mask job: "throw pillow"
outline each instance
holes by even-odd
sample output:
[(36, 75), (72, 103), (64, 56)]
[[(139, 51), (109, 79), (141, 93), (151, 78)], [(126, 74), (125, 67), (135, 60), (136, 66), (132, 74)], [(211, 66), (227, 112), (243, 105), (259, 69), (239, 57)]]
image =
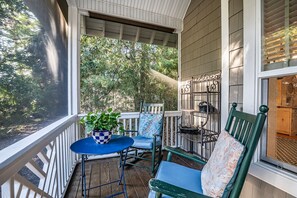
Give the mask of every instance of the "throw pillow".
[(162, 132), (163, 125), (162, 127), (163, 121), (163, 115), (161, 114), (156, 114), (142, 113), (140, 114), (139, 129), (139, 134), (145, 137), (152, 138), (154, 134), (160, 134), (161, 130)]
[(223, 130), (219, 136), (212, 154), (206, 165), (202, 169), (201, 175), (203, 194), (213, 197), (221, 197), (223, 194), (226, 187), (236, 171), (237, 173), (236, 169), (241, 162), (242, 158), (241, 157), (245, 151), (245, 147), (238, 141), (227, 132)]

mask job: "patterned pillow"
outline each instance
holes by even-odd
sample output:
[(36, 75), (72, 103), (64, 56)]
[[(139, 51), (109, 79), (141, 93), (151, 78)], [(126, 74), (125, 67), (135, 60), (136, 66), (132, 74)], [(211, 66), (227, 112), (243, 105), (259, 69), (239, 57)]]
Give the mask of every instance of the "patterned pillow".
[(162, 123), (163, 119), (163, 115), (161, 114), (156, 114), (142, 113), (140, 114), (139, 129), (139, 134), (145, 137), (152, 138), (154, 134), (160, 134), (160, 131), (161, 133), (163, 127)]
[(223, 194), (225, 189), (229, 183), (232, 178), (234, 174), (237, 174), (237, 167), (241, 164), (243, 154), (245, 150), (245, 147), (227, 132), (223, 130), (219, 136), (212, 154), (206, 165), (203, 168), (201, 174), (201, 179), (203, 194), (213, 197), (221, 197)]

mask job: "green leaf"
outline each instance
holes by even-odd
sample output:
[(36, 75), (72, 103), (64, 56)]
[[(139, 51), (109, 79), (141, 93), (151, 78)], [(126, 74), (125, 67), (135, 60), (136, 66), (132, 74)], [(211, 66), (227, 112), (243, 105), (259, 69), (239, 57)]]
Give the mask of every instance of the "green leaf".
[(118, 112), (113, 112), (112, 108), (110, 108), (106, 111), (99, 112), (93, 113), (95, 112), (89, 112), (85, 117), (80, 119), (80, 123), (84, 125), (87, 133), (89, 133), (92, 131), (89, 129), (96, 130), (107, 130), (111, 131), (122, 125), (122, 123), (118, 121), (119, 116), (120, 118), (120, 113)]

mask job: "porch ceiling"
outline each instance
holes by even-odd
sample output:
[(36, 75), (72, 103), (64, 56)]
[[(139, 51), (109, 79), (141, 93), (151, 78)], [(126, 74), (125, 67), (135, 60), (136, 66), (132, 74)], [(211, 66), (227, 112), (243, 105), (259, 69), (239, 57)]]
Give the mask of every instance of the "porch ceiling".
[(84, 34), (94, 36), (105, 37), (123, 40), (128, 40), (134, 42), (139, 42), (165, 46), (170, 47), (177, 47), (177, 42), (178, 38), (177, 34), (154, 30), (152, 29), (145, 28), (114, 22), (92, 18), (88, 16), (81, 16), (81, 34)]
[(185, 15), (191, 0), (67, 0), (69, 5), (77, 7), (83, 11), (89, 11), (118, 17), (156, 25), (172, 28), (174, 28), (177, 32), (182, 30), (182, 25), (183, 19)]
[[(69, 5), (77, 7), (81, 12), (86, 14), (82, 18), (81, 30), (83, 34), (102, 36), (133, 41), (148, 43), (173, 47), (177, 47), (177, 34), (174, 34), (183, 30), (183, 19), (190, 4), (191, 0), (67, 0)], [(108, 16), (129, 21), (134, 21), (136, 24), (139, 23), (160, 27), (160, 31), (149, 28), (145, 28), (140, 26), (122, 23), (117, 23), (118, 21), (103, 20), (95, 17), (90, 17), (90, 13)], [(162, 28), (172, 29), (171, 33), (162, 30)]]

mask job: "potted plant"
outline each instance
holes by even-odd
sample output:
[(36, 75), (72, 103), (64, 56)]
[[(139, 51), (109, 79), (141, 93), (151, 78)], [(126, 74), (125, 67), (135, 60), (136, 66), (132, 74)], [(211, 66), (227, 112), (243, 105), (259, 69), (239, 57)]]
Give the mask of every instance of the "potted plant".
[(103, 144), (107, 143), (110, 141), (112, 133), (118, 131), (123, 132), (124, 130), (121, 122), (118, 121), (119, 116), (120, 118), (120, 113), (118, 112), (114, 112), (110, 107), (107, 111), (97, 112), (90, 112), (84, 117), (80, 119), (80, 123), (84, 125), (87, 133), (92, 133), (92, 135), (96, 143)]

